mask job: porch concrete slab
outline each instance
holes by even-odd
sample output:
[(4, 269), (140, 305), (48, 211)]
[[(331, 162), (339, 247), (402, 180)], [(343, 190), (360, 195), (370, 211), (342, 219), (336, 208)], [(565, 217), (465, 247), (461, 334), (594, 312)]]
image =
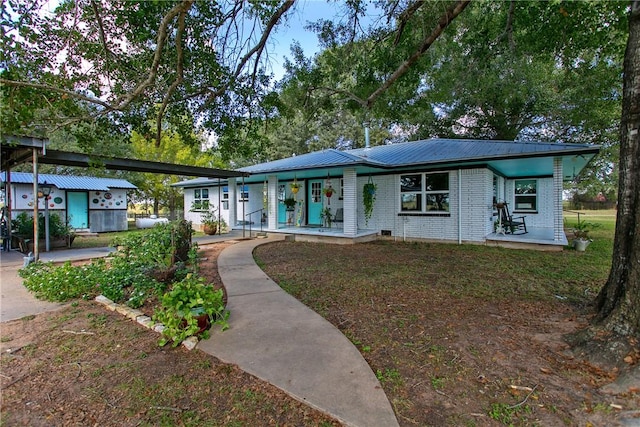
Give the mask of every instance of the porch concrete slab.
[(218, 259), (219, 272), (228, 294), (228, 307), (231, 312), (228, 331), (213, 330), (210, 338), (199, 343), (198, 348), (213, 355), (226, 362), (236, 364), (244, 370), (278, 387), (297, 399), (330, 415), (349, 426), (397, 426), (398, 422), (389, 402), (372, 370), (354, 345), (336, 328), (316, 313), (285, 292), (263, 273), (253, 261), (252, 252), (257, 245), (285, 238), (280, 235), (264, 240), (244, 241), (224, 249)]

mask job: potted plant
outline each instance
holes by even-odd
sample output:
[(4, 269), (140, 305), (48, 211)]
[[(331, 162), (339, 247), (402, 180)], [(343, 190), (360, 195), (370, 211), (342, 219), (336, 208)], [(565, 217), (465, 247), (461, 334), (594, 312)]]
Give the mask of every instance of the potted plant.
[(332, 224), (333, 217), (332, 215), (331, 208), (327, 206), (323, 209), (322, 210), (320, 215), (323, 222), (324, 223), (326, 223), (328, 228), (331, 228)]
[(328, 186), (323, 188), (322, 193), (326, 196), (328, 200), (328, 204), (330, 204), (330, 199), (332, 196), (334, 192), (334, 190), (332, 186), (330, 185)]
[(376, 195), (377, 185), (373, 182), (370, 176), (368, 182), (364, 185), (363, 192), (363, 202), (364, 206), (365, 222), (368, 223), (368, 221), (372, 215), (374, 203), (375, 203)]
[(191, 211), (197, 211), (201, 212), (201, 222), (204, 233), (208, 235), (214, 235), (219, 232), (218, 227), (222, 229), (225, 224), (223, 220), (217, 214), (217, 208), (211, 205), (207, 205), (206, 210), (198, 209), (192, 207)]
[(290, 187), (293, 194), (297, 194), (300, 188), (300, 184), (294, 178), (294, 180), (291, 184), (290, 182)]
[(210, 285), (205, 283), (202, 277), (188, 274), (183, 280), (174, 284), (171, 290), (162, 296), (160, 309), (153, 315), (153, 320), (164, 324), (163, 335), (159, 342), (160, 347), (171, 341), (174, 348), (187, 338), (191, 336), (207, 336), (209, 327), (213, 324), (220, 324), (223, 330), (227, 329), (229, 313), (224, 304), (224, 293), (222, 289), (215, 289)]
[(287, 219), (287, 224), (292, 224), (293, 222), (293, 215), (295, 210), (296, 202), (296, 201), (291, 195), (283, 200), (283, 202), (285, 206), (286, 212), (288, 212)]
[(295, 209), (296, 201), (293, 197), (286, 197), (283, 202), (285, 206), (287, 211), (292, 211)]
[(576, 225), (573, 229), (574, 237), (573, 244), (574, 248), (578, 251), (585, 251), (588, 246), (592, 241), (589, 236), (589, 232), (594, 228), (595, 228), (599, 225), (587, 222), (578, 218), (578, 221)]
[[(63, 221), (62, 217), (55, 213), (49, 213), (49, 235), (51, 248), (71, 247), (76, 235), (71, 227)], [(25, 250), (29, 251), (33, 251), (33, 226), (33, 217), (22, 211), (15, 219), (11, 221), (13, 233), (12, 238), (18, 241), (17, 246), (21, 246), (19, 242), (24, 242)], [(39, 214), (38, 225), (39, 245), (42, 249), (45, 244), (45, 219), (43, 214)]]

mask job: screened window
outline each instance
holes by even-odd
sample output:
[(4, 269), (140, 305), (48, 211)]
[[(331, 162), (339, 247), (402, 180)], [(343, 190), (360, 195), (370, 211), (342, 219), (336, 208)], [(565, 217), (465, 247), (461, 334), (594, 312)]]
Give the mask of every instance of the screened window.
[(401, 175), (400, 180), (400, 208), (401, 212), (449, 213), (449, 173), (422, 173), (420, 174), (413, 174)]
[(537, 211), (537, 180), (515, 180), (515, 210), (520, 211)]
[(209, 189), (205, 188), (199, 189), (194, 189), (194, 193), (193, 210), (196, 211), (208, 211), (209, 207)]

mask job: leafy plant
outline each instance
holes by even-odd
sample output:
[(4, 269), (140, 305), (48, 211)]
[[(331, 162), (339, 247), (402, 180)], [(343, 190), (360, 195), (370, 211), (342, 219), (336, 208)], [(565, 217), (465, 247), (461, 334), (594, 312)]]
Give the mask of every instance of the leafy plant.
[(376, 194), (377, 186), (372, 180), (369, 176), (369, 181), (364, 185), (363, 192), (363, 201), (364, 207), (365, 221), (367, 224), (372, 215), (374, 205), (376, 198)]
[(327, 206), (328, 207), (323, 208), (321, 212), (321, 218), (323, 222), (326, 222), (328, 228), (331, 228), (332, 224), (333, 217), (332, 215), (331, 208)]
[(289, 198), (285, 198), (283, 202), (287, 210), (292, 210), (294, 209), (296, 204), (296, 200), (292, 197), (287, 197)]
[(203, 278), (189, 273), (182, 281), (175, 283), (170, 291), (161, 298), (161, 308), (154, 314), (153, 319), (164, 324), (163, 337), (158, 344), (164, 347), (170, 340), (174, 348), (187, 338), (197, 334), (200, 328), (197, 317), (202, 314), (207, 315), (211, 324), (220, 324), (223, 331), (229, 327), (227, 321), (229, 314), (224, 305), (222, 289), (215, 290), (211, 285), (205, 284)]
[[(50, 237), (57, 238), (71, 236), (74, 234), (72, 229), (57, 213), (49, 213), (49, 233)], [(15, 234), (23, 236), (27, 238), (33, 239), (33, 225), (34, 227), (33, 217), (22, 211), (12, 222), (12, 229), (15, 230)], [(38, 226), (38, 233), (40, 239), (45, 238), (45, 220), (44, 216), (41, 212), (38, 216), (39, 217)]]
[(582, 220), (578, 216), (578, 223), (574, 226), (573, 230), (574, 236), (578, 239), (586, 240), (590, 240), (589, 236), (589, 232), (595, 228), (599, 227), (600, 224), (596, 224)]
[(39, 299), (60, 302), (64, 302), (74, 298), (86, 298), (95, 296), (99, 291), (96, 285), (104, 272), (104, 261), (100, 260), (91, 264), (79, 266), (73, 266), (69, 261), (60, 266), (55, 266), (52, 262), (46, 263), (41, 262), (31, 263), (26, 267), (19, 270), (19, 274), (24, 280), (22, 284)]

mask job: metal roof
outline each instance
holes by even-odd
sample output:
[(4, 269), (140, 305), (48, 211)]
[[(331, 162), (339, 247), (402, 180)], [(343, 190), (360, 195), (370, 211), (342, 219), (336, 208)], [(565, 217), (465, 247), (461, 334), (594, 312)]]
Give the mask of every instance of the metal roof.
[(225, 178), (242, 176), (243, 172), (213, 168), (174, 164), (151, 161), (120, 158), (94, 155), (46, 149), (47, 139), (32, 138), (7, 135), (0, 138), (1, 153), (0, 160), (1, 170), (7, 170), (22, 163), (31, 161), (35, 152), (39, 163), (80, 167), (100, 166), (110, 170), (123, 170), (141, 172), (167, 174), (198, 177), (221, 177)]
[(595, 154), (599, 151), (599, 147), (585, 144), (570, 144), (538, 142), (504, 141), (465, 139), (431, 139), (425, 140), (350, 150), (351, 154), (364, 157), (369, 160), (384, 164), (388, 167), (396, 167), (420, 164), (429, 164), (445, 162), (460, 162), (542, 156), (564, 155), (568, 153), (588, 151)]
[[(323, 174), (337, 176), (342, 168), (351, 167), (355, 168), (358, 174), (370, 174), (392, 169), (399, 171), (453, 167), (472, 167), (477, 166), (488, 167), (506, 177), (543, 176), (553, 176), (553, 157), (562, 157), (564, 179), (573, 179), (599, 151), (599, 147), (587, 144), (572, 144), (541, 142), (503, 141), (468, 139), (431, 139), (342, 151), (330, 149), (309, 153), (246, 167), (239, 170), (252, 174), (246, 182), (259, 181), (269, 174), (278, 173), (279, 179), (310, 178), (319, 176)], [(317, 172), (323, 168), (322, 174)]]
[(326, 149), (319, 151), (313, 152), (274, 161), (241, 168), (240, 171), (253, 174), (269, 172), (311, 169), (314, 168), (339, 167), (345, 167), (364, 164), (370, 164), (383, 167), (385, 164), (380, 164), (376, 161), (367, 159), (361, 156), (355, 155), (348, 151), (341, 151), (334, 149)]
[[(102, 178), (82, 176), (75, 176), (44, 174), (38, 174), (38, 183), (43, 184), (45, 183), (55, 185), (57, 188), (67, 190), (91, 190), (108, 191), (111, 189), (137, 189), (137, 187), (124, 179)], [(26, 184), (33, 184), (33, 174), (20, 172), (11, 172), (11, 183)], [(1, 182), (6, 182), (6, 174), (3, 172), (0, 176)]]

